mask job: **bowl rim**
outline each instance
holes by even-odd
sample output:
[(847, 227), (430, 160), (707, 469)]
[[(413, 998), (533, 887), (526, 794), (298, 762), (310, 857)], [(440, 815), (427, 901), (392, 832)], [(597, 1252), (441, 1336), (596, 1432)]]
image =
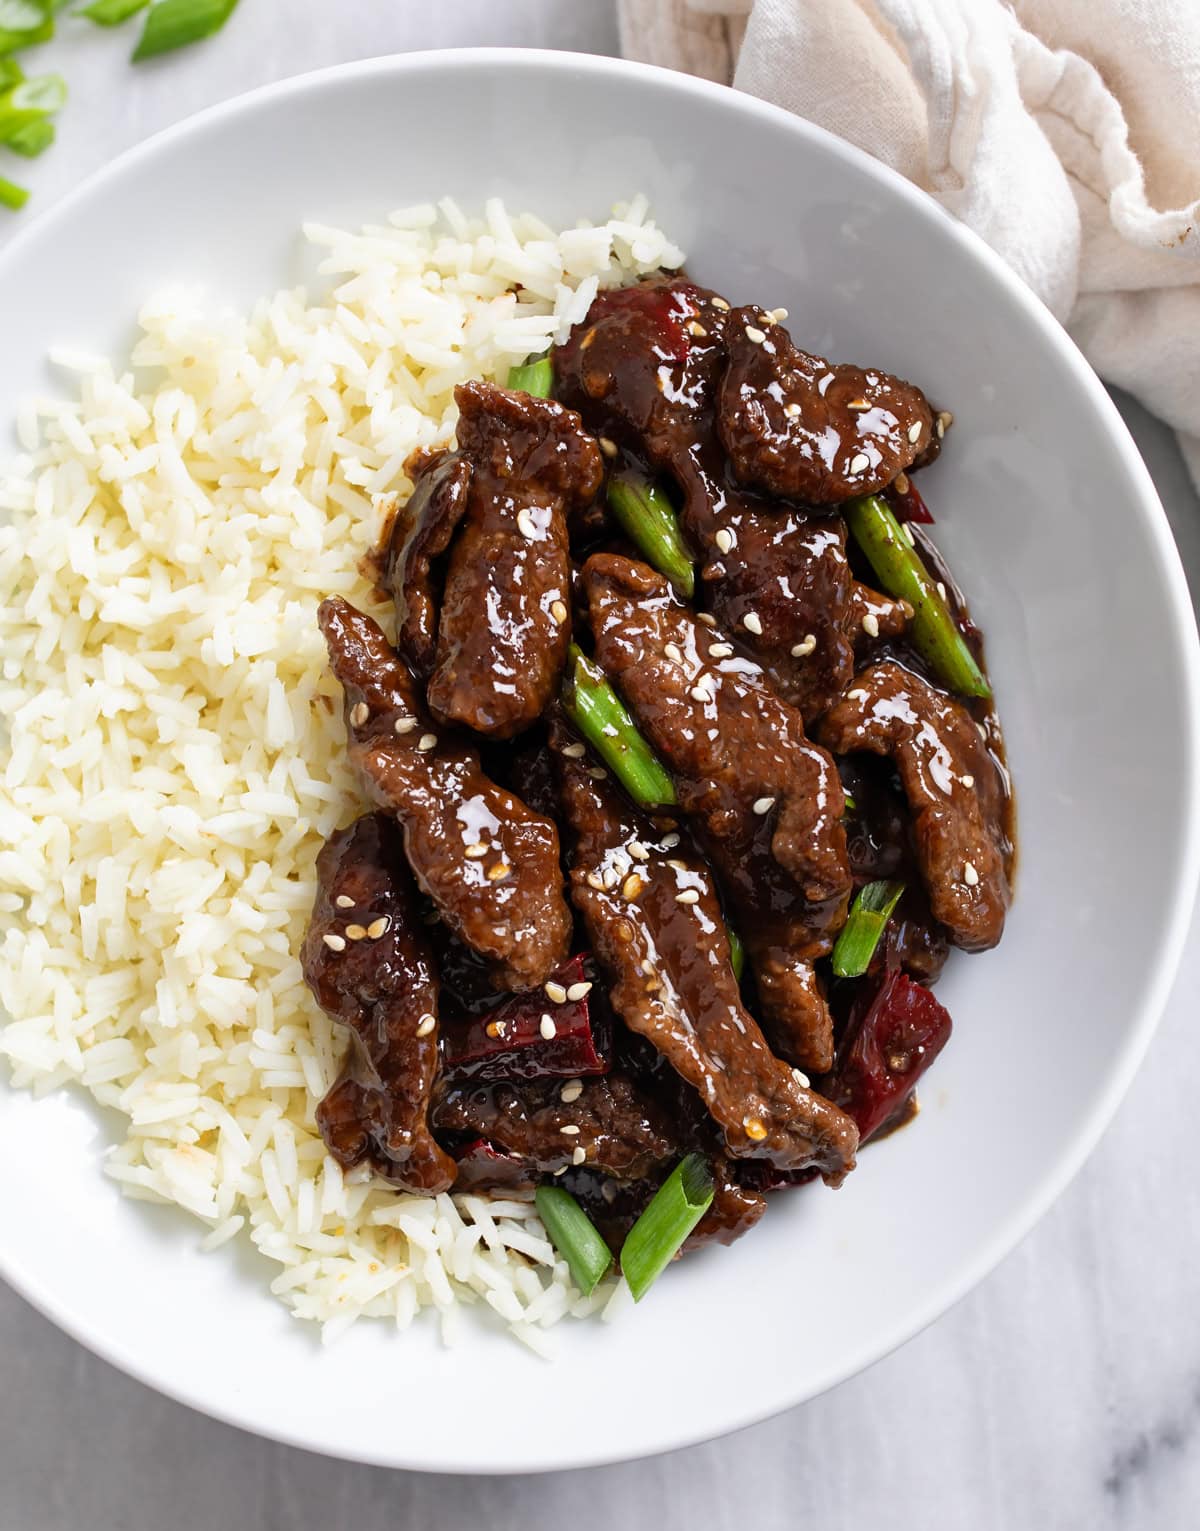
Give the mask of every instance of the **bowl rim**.
[[(886, 1334), (845, 1355), (800, 1389), (786, 1383), (750, 1404), (733, 1400), (719, 1429), (669, 1428), (637, 1456), (653, 1456), (739, 1431), (822, 1394), (892, 1353), (959, 1302), (1022, 1241), (1079, 1172), (1113, 1117), (1144, 1057), (1176, 979), (1200, 882), (1200, 637), (1184, 571), (1161, 501), (1129, 430), (1097, 374), (1050, 311), (990, 246), (914, 184), (863, 150), (779, 106), (715, 82), (612, 56), (533, 48), (468, 47), (385, 54), (308, 71), (240, 93), (182, 119), (124, 151), (34, 217), (0, 252), (0, 283), (28, 246), (69, 224), (79, 204), (190, 137), (276, 102), (346, 80), (449, 70), (461, 73), (519, 67), (584, 73), (603, 78), (640, 77), (655, 88), (770, 121), (868, 175), (949, 238), (1006, 290), (1064, 360), (1122, 457), (1167, 597), (1169, 620), (1186, 685), (1181, 714), (1186, 772), (1185, 815), (1170, 876), (1171, 901), (1138, 1010), (1110, 1063), (1107, 1081), (1080, 1128), (1045, 1171), (1020, 1208), (916, 1308), (895, 1321)], [(0, 1248), (0, 1275), (37, 1310), (93, 1353), (154, 1390), (215, 1419), (283, 1444), (347, 1460), (417, 1471), (445, 1471), (445, 1467), (393, 1453), (341, 1451), (299, 1430), (274, 1427), (240, 1410), (235, 1399), (222, 1403), (198, 1395), (185, 1378), (157, 1374), (152, 1360), (89, 1328), (87, 1315), (38, 1290), (36, 1276), (11, 1252)], [(587, 1447), (570, 1455), (528, 1459), (508, 1469), (457, 1461), (455, 1471), (465, 1475), (555, 1471), (631, 1460), (628, 1453)]]

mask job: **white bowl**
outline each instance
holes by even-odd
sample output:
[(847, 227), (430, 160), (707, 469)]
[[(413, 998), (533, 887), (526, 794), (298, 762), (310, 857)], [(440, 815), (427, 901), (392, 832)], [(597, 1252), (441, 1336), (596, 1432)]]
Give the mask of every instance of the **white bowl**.
[(611, 203), (643, 189), (697, 276), (736, 300), (785, 305), (806, 348), (884, 366), (921, 382), (957, 419), (946, 457), (921, 483), (940, 520), (936, 534), (984, 627), (1019, 796), (1021, 861), (1016, 903), (1002, 948), (982, 959), (952, 961), (939, 992), (957, 1021), (954, 1039), (932, 1073), (915, 1126), (865, 1154), (843, 1191), (781, 1194), (751, 1238), (688, 1260), (619, 1324), (561, 1326), (562, 1359), (553, 1367), (483, 1330), (448, 1352), (428, 1325), (401, 1337), (369, 1321), (326, 1350), (267, 1294), (268, 1267), (247, 1253), (196, 1254), (197, 1227), (180, 1215), (123, 1200), (98, 1165), (112, 1126), (79, 1098), (5, 1095), (0, 1120), (0, 1270), (41, 1309), (89, 1346), (153, 1386), (225, 1420), (298, 1445), (381, 1464), (454, 1471), (528, 1471), (610, 1461), (671, 1448), (744, 1425), (829, 1388), (911, 1336), (983, 1277), (1045, 1211), (1096, 1142), (1145, 1050), (1179, 956), (1198, 866), (1197, 643), (1183, 575), (1147, 473), (1103, 388), (1054, 321), (984, 246), (896, 176), (815, 128), (747, 97), (676, 75), (583, 56), (473, 51), (389, 58), (295, 79), (205, 113), (130, 153), (32, 226), (0, 258), (0, 419), (10, 420), (19, 395), (50, 383), (41, 358), (52, 343), (121, 349), (141, 299), (167, 279), (197, 279), (244, 301), (297, 277), (302, 217), (354, 225), (401, 204), (449, 192), (470, 205), (495, 192), (554, 221), (606, 216)]

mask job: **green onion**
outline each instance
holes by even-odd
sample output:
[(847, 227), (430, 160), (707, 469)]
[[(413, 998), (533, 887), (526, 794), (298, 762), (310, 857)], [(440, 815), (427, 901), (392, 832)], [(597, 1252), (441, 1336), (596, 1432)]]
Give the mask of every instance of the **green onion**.
[(549, 358), (543, 357), (512, 368), (508, 376), (507, 385), (510, 390), (524, 392), (537, 397), (547, 398), (551, 396), (554, 382), (553, 364)]
[(608, 504), (621, 528), (651, 565), (667, 577), (680, 596), (690, 600), (695, 590), (694, 565), (680, 532), (675, 511), (668, 496), (658, 487), (624, 476), (610, 477), (607, 488)]
[(731, 925), (726, 927), (730, 956), (730, 962), (736, 980), (740, 983), (744, 972), (746, 961), (746, 953), (744, 945), (737, 931)]
[(844, 802), (845, 810), (850, 813), (854, 813), (857, 809), (857, 805), (853, 796), (848, 793), (844, 793)]
[(6, 104), (19, 111), (36, 111), (51, 115), (60, 110), (67, 100), (67, 88), (65, 80), (58, 74), (46, 74), (23, 80), (12, 89)]
[(151, 0), (94, 0), (79, 13), (100, 26), (113, 27), (119, 25), (146, 7)]
[(46, 0), (0, 0), (0, 56), (50, 40), (54, 34), (53, 6)]
[(30, 191), (0, 177), (0, 206), (16, 211), (22, 209), (29, 199)]
[(535, 1193), (535, 1206), (555, 1248), (566, 1259), (575, 1283), (585, 1296), (590, 1294), (612, 1263), (612, 1254), (593, 1224), (575, 1198), (561, 1188), (541, 1185)]
[(635, 1300), (639, 1302), (678, 1251), (713, 1200), (713, 1180), (706, 1160), (701, 1154), (691, 1153), (684, 1158), (667, 1179), (630, 1230), (621, 1252), (621, 1268)]
[(0, 58), (0, 92), (6, 93), (24, 80), (24, 74), (16, 60), (11, 58)]
[(904, 883), (897, 881), (876, 881), (864, 885), (855, 897), (846, 923), (839, 935), (832, 954), (833, 971), (839, 978), (853, 978), (861, 976), (866, 972), (890, 918), (904, 890)]
[(18, 130), (10, 132), (5, 140), (7, 148), (27, 158), (37, 157), (54, 142), (56, 135), (55, 125), (47, 116)]
[(676, 803), (675, 789), (669, 774), (638, 729), (602, 670), (573, 643), (568, 650), (568, 665), (561, 694), (564, 713), (593, 750), (613, 772), (634, 802), (647, 809)]
[(143, 61), (208, 38), (220, 30), (237, 6), (237, 0), (155, 0), (147, 14), (141, 37), (133, 55), (133, 62)]
[(915, 609), (910, 634), (914, 648), (926, 659), (941, 680), (953, 690), (968, 696), (989, 697), (991, 691), (955, 620), (920, 557), (909, 544), (891, 508), (880, 496), (870, 495), (851, 501), (842, 508), (848, 527), (868, 559), (884, 590), (894, 598), (907, 600)]

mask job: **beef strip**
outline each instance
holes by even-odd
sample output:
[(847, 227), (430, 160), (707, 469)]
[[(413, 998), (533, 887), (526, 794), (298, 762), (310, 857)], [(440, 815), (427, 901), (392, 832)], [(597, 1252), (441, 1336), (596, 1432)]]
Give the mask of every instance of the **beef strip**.
[(899, 637), (904, 634), (913, 616), (913, 607), (909, 602), (892, 598), (854, 580), (850, 592), (850, 631), (857, 635), (856, 641), (865, 645), (880, 639)]
[(704, 1103), (731, 1155), (763, 1157), (786, 1169), (818, 1166), (831, 1183), (838, 1184), (853, 1163), (854, 1138), (845, 1121), (799, 1081), (791, 1068), (773, 1055), (753, 1017), (744, 1008), (730, 962), (725, 925), (709, 868), (684, 835), (659, 829), (607, 780), (596, 780), (582, 761), (562, 754), (570, 739), (563, 731), (557, 740), (563, 811), (575, 835), (571, 881), (572, 898), (583, 917), (595, 954), (612, 976), (611, 1002), (629, 1030), (648, 1040)]
[(465, 1134), (488, 1143), (523, 1162), (541, 1178), (581, 1162), (606, 1175), (637, 1181), (681, 1153), (670, 1123), (655, 1102), (644, 1096), (626, 1076), (616, 1072), (582, 1080), (578, 1094), (568, 1090), (569, 1100), (563, 1101), (564, 1085), (559, 1079), (520, 1084), (480, 1084), (449, 1077), (440, 1082), (432, 1115), (434, 1126), (441, 1133)]
[(924, 394), (915, 386), (884, 373), (843, 364), (833, 365), (796, 347), (786, 329), (752, 306), (731, 311), (723, 330), (728, 360), (719, 391), (718, 430), (734, 472), (741, 484), (810, 505), (829, 505), (883, 489), (923, 453), (933, 434), (933, 414)]
[(819, 715), (850, 681), (863, 612), (851, 606), (852, 578), (846, 555), (846, 529), (843, 519), (766, 501), (736, 486), (727, 473), (714, 417), (730, 306), (717, 295), (678, 277), (600, 295), (555, 358), (558, 395), (579, 412), (588, 427), (637, 455), (654, 471), (672, 479), (682, 493), (681, 522), (687, 538), (704, 559), (697, 600), (759, 659), (776, 689), (809, 719)]
[(889, 659), (865, 669), (823, 719), (818, 732), (823, 743), (840, 754), (860, 751), (893, 757), (911, 811), (913, 851), (926, 886), (933, 915), (946, 928), (953, 943), (970, 951), (990, 948), (1000, 940), (1010, 896), (1007, 873), (1006, 799), (1000, 775), (976, 724), (964, 705)]
[(685, 1254), (711, 1243), (729, 1246), (751, 1229), (759, 1221), (766, 1209), (766, 1198), (761, 1192), (739, 1183), (731, 1174), (731, 1167), (725, 1159), (719, 1158), (713, 1162), (714, 1195), (713, 1202), (683, 1244), (681, 1253)]
[(682, 810), (701, 824), (704, 843), (732, 899), (778, 1047), (803, 1068), (827, 1069), (832, 1056), (832, 1029), (810, 962), (830, 949), (833, 931), (843, 922), (851, 886), (842, 816), (844, 800), (838, 775), (827, 753), (806, 738), (799, 714), (774, 694), (758, 666), (729, 652), (719, 632), (703, 628), (673, 596), (666, 581), (647, 566), (609, 555), (593, 556), (582, 574), (598, 660), (625, 696), (642, 729), (672, 772)]
[(508, 738), (535, 722), (549, 702), (563, 666), (570, 637), (570, 565), (566, 512), (593, 499), (602, 478), (602, 459), (595, 441), (583, 432), (578, 416), (558, 403), (475, 381), (457, 387), (459, 450), (471, 465), (465, 519), (450, 555), (437, 634), (436, 662), (426, 694), (431, 712), (443, 723), (460, 723), (487, 737)]
[(333, 670), (344, 689), (349, 756), (371, 801), (402, 821), (405, 851), (421, 888), (433, 901), (450, 930), (494, 965), (493, 981), (499, 989), (525, 990), (540, 985), (567, 954), (572, 921), (563, 892), (557, 828), (483, 775), (476, 751), (450, 735), (435, 733), (418, 701), (416, 684), (376, 623), (338, 597), (322, 602), (319, 615)]
[(435, 560), (444, 555), (467, 506), (472, 467), (461, 455), (442, 453), (429, 457), (419, 471), (411, 497), (395, 512), (383, 562), (383, 584), (393, 597), (397, 615), (397, 649), (411, 670), (424, 680), (434, 666), (437, 635), (437, 599), (433, 571)]
[(455, 1164), (434, 1142), (426, 1117), (438, 1063), (438, 984), (432, 958), (413, 908), (414, 891), (396, 822), (376, 812), (335, 833), (324, 846), (317, 861), (318, 893), (300, 957), (305, 978), (322, 1009), (352, 1031), (352, 1047), (341, 1075), (317, 1110), (317, 1122), (328, 1148), (344, 1169), (368, 1160), (377, 1171), (407, 1190), (435, 1195), (454, 1183)]

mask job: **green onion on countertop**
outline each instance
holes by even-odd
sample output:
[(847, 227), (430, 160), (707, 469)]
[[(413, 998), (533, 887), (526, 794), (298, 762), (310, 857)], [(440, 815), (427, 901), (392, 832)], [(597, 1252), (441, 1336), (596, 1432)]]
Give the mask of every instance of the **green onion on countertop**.
[(221, 29), (236, 7), (238, 0), (155, 0), (147, 13), (141, 37), (132, 57), (134, 62), (143, 61), (208, 38)]
[(15, 210), (22, 208), (28, 200), (30, 193), (25, 189), (4, 178), (0, 178), (0, 206)]
[(537, 397), (547, 398), (551, 396), (554, 381), (553, 364), (549, 358), (543, 357), (512, 368), (508, 375), (507, 386), (510, 390), (524, 392)]
[(542, 1185), (535, 1191), (535, 1204), (539, 1215), (555, 1248), (566, 1260), (575, 1283), (584, 1295), (589, 1295), (612, 1264), (611, 1252), (587, 1215), (574, 1197), (561, 1188)]
[(667, 1179), (634, 1224), (621, 1250), (621, 1269), (635, 1300), (639, 1302), (679, 1250), (713, 1200), (714, 1189), (712, 1176), (705, 1158), (693, 1152), (685, 1157)]
[(906, 600), (915, 608), (910, 630), (911, 642), (945, 684), (963, 696), (990, 697), (991, 691), (935, 581), (907, 539), (892, 509), (880, 496), (872, 495), (850, 501), (843, 510), (848, 527), (871, 565), (884, 591), (896, 599)]
[(150, 0), (93, 0), (93, 3), (81, 10), (80, 14), (96, 24), (107, 27), (118, 26), (145, 8), (150, 4)]
[(695, 586), (694, 565), (682, 537), (674, 508), (665, 492), (655, 486), (627, 476), (613, 476), (607, 485), (607, 502), (621, 528), (649, 563), (667, 578), (678, 593), (686, 599), (693, 597)]
[(602, 670), (574, 644), (570, 645), (562, 692), (562, 704), (565, 715), (600, 759), (608, 766), (637, 805), (647, 808), (674, 805), (677, 799), (670, 775), (642, 735)]
[(832, 955), (832, 965), (835, 975), (840, 978), (856, 978), (866, 973), (879, 942), (905, 887), (901, 881), (875, 881), (864, 885), (855, 896), (846, 922), (836, 941)]

